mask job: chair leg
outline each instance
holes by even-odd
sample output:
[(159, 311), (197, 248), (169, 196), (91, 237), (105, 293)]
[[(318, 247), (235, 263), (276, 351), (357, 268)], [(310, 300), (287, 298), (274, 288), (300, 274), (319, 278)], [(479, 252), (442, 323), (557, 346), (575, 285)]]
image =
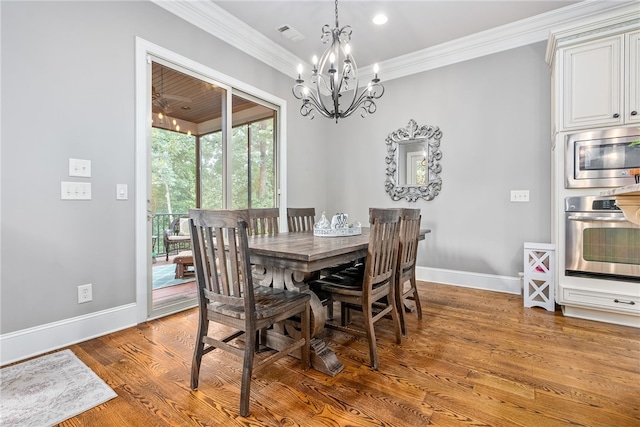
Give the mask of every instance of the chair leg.
[(253, 332), (247, 332), (245, 335), (246, 340), (245, 344), (243, 370), (241, 386), (240, 407), (240, 415), (246, 418), (249, 414), (250, 398), (250, 390), (252, 373), (255, 351), (257, 333)]
[(197, 390), (199, 382), (199, 374), (201, 363), (202, 358), (204, 353), (204, 345), (203, 337), (207, 334), (209, 322), (205, 320), (200, 319), (198, 328), (196, 345), (195, 345), (193, 358), (192, 360), (191, 375), (190, 386), (192, 390)]
[(345, 303), (341, 301), (340, 303), (341, 311), (341, 326), (347, 326), (351, 321), (350, 314), (350, 310)]
[(379, 365), (378, 360), (376, 339), (375, 335), (373, 317), (372, 309), (372, 305), (370, 301), (369, 301), (363, 305), (364, 328), (367, 336), (367, 340), (369, 345), (370, 359), (370, 365), (372, 369), (377, 370)]
[(399, 318), (401, 329), (402, 336), (406, 336), (406, 327), (404, 313), (404, 293), (403, 291), (404, 283), (400, 283), (400, 280), (398, 280), (398, 285), (396, 289), (395, 296), (395, 302)]
[(389, 296), (388, 300), (394, 302), (391, 304), (391, 315), (394, 326), (396, 338), (396, 343), (401, 345), (402, 327), (401, 329), (400, 317), (398, 307), (396, 303), (397, 298), (395, 294), (395, 283), (390, 290), (391, 295)]
[(333, 302), (332, 300), (329, 300), (326, 307), (327, 307), (327, 319), (329, 320), (333, 320), (334, 311)]
[(420, 300), (419, 298), (415, 276), (413, 276), (410, 280), (413, 293), (414, 302), (416, 307), (417, 315), (419, 320), (422, 320), (422, 312)]

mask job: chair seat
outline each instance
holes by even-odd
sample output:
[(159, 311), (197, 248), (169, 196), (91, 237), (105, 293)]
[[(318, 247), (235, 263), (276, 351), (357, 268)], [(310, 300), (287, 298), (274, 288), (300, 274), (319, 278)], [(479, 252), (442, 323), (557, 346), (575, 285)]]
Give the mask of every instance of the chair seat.
[[(318, 293), (335, 293), (345, 295), (355, 295), (353, 296), (361, 295), (363, 286), (362, 277), (348, 276), (337, 273), (314, 281), (310, 283), (311, 288)], [(372, 290), (375, 290), (381, 286), (388, 284), (388, 282), (383, 282), (378, 284), (373, 285)]]
[[(258, 285), (254, 287), (255, 309), (256, 320), (276, 316), (289, 310), (305, 301), (310, 301), (310, 295), (305, 293), (293, 292), (282, 289)], [(245, 312), (243, 306), (235, 306), (227, 304), (217, 303), (208, 303), (207, 309), (222, 315), (239, 319), (245, 319)]]

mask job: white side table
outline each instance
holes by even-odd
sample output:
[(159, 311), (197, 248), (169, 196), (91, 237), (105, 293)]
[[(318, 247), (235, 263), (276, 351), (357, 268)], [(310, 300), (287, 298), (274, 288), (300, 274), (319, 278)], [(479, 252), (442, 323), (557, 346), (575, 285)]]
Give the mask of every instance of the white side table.
[(549, 311), (555, 311), (554, 281), (555, 261), (555, 248), (553, 244), (524, 242), (524, 307), (532, 307), (536, 306), (544, 308)]

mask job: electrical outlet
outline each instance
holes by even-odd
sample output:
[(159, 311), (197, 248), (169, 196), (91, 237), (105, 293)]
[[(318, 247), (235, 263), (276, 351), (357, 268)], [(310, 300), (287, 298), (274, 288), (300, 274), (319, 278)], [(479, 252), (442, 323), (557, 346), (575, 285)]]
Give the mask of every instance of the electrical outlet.
[(529, 190), (511, 190), (511, 196), (510, 201), (513, 202), (529, 202)]
[(84, 285), (79, 285), (78, 288), (78, 303), (83, 303), (87, 302), (92, 301), (92, 284), (88, 284)]

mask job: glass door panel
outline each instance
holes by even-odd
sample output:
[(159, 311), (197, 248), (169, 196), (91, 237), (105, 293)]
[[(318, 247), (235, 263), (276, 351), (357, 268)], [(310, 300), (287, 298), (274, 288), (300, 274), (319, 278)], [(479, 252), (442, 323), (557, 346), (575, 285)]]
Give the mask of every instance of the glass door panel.
[(222, 208), (223, 163), (221, 137), (227, 90), (195, 76), (175, 65), (159, 60), (152, 62), (152, 102), (151, 197), (153, 212), (153, 252), (150, 318), (196, 305), (197, 297), (188, 224), (180, 217), (185, 217), (190, 209), (199, 207)]
[(231, 170), (232, 168), (231, 204), (232, 208), (268, 208), (277, 206), (276, 189), (276, 164), (277, 159), (275, 122), (276, 110), (251, 99), (234, 94), (232, 98), (234, 109), (232, 117), (233, 125), (231, 142), (232, 150)]
[(149, 317), (156, 317), (196, 305), (197, 297), (192, 259), (190, 255), (190, 239), (187, 222), (181, 220), (191, 208), (224, 209), (232, 208), (277, 207), (277, 190), (276, 107), (250, 95), (211, 81), (177, 65), (158, 58), (152, 61), (151, 200), (153, 213), (152, 226), (152, 279)]

